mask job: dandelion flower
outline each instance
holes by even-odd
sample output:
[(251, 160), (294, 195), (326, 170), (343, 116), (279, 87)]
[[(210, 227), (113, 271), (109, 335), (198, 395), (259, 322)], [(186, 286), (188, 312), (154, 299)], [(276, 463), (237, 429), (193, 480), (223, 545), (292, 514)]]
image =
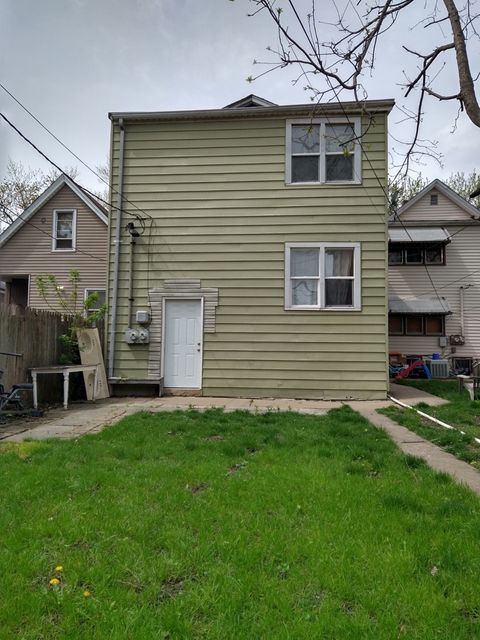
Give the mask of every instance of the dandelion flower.
[(84, 592), (83, 590), (83, 595), (86, 599), (87, 598), (91, 596), (91, 592), (89, 590), (85, 590)]
[(60, 580), (58, 578), (54, 577), (49, 582), (50, 585), (53, 586), (58, 586), (60, 584)]
[(63, 566), (61, 565), (57, 565), (55, 568), (55, 572), (62, 572), (63, 570)]

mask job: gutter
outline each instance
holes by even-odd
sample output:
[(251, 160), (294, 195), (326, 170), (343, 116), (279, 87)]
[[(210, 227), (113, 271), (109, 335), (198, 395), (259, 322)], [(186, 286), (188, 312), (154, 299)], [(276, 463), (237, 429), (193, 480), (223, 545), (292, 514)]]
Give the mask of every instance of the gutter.
[(108, 356), (108, 375), (109, 379), (114, 378), (115, 335), (117, 320), (118, 292), (118, 287), (120, 260), (121, 236), (123, 212), (122, 206), (123, 196), (124, 155), (125, 141), (125, 131), (123, 119), (119, 118), (118, 123), (120, 130), (119, 169), (117, 197), (117, 210), (115, 236), (115, 248), (112, 283), (112, 298), (110, 320), (110, 338)]
[(122, 120), (136, 121), (167, 120), (192, 120), (246, 118), (281, 116), (297, 116), (302, 115), (306, 117), (337, 114), (344, 115), (345, 113), (356, 114), (382, 112), (390, 112), (394, 105), (394, 100), (386, 99), (384, 100), (374, 100), (362, 102), (350, 101), (344, 102), (340, 105), (335, 103), (307, 104), (261, 107), (232, 108), (153, 112), (110, 112), (108, 115), (111, 121)]

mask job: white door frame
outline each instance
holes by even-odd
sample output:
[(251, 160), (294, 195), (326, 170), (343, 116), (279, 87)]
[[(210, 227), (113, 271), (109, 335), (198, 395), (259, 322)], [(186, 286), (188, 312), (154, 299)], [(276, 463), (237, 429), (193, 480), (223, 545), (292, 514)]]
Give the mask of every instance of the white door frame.
[(200, 386), (192, 389), (202, 389), (203, 385), (203, 352), (204, 316), (204, 296), (188, 296), (188, 297), (178, 296), (164, 296), (162, 299), (162, 316), (161, 339), (161, 378), (164, 378), (165, 360), (165, 345), (166, 307), (166, 302), (169, 301), (179, 302), (186, 301), (201, 301), (201, 315), (200, 319), (201, 323), (200, 340)]

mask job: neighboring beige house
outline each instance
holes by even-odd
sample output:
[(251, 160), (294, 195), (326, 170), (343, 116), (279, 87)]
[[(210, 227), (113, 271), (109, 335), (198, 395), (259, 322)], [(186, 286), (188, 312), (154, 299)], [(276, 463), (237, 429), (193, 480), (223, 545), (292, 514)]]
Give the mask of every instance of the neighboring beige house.
[[(370, 101), (360, 108), (356, 103), (278, 106), (252, 95), (222, 109), (150, 113), (112, 113), (111, 166), (113, 203), (129, 210), (130, 216), (113, 211), (110, 231), (108, 372), (111, 384), (159, 385), (161, 378), (168, 391), (231, 397), (352, 398), (385, 398), (387, 390), (387, 250), (387, 116), (394, 103), (390, 100)], [(375, 115), (370, 128), (364, 110)], [(132, 253), (131, 233), (138, 233)], [(132, 218), (132, 211), (144, 220)]]
[(61, 176), (51, 185), (0, 235), (0, 279), (6, 282), (5, 302), (38, 308), (49, 308), (38, 292), (35, 281), (39, 274), (54, 274), (60, 284), (68, 294), (68, 277), (71, 269), (79, 270), (80, 275), (80, 296), (84, 297), (92, 291), (98, 291), (100, 304), (104, 303), (106, 290), (108, 218), (104, 209), (66, 176)]
[(389, 351), (403, 354), (409, 360), (437, 353), (449, 360), (452, 369), (470, 369), (473, 361), (480, 360), (480, 211), (439, 180), (435, 180), (413, 198), (401, 207), (389, 225)]

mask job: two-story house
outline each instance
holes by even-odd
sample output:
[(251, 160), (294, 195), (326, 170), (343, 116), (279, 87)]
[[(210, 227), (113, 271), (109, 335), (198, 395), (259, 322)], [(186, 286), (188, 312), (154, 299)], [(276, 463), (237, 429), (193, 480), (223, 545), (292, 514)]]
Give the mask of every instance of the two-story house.
[(111, 113), (111, 165), (113, 210), (110, 228), (108, 373), (110, 384), (158, 385), (162, 378), (167, 391), (230, 397), (355, 398), (385, 398), (387, 390), (387, 116), (394, 103), (390, 100), (369, 101), (361, 107), (356, 103), (278, 106), (253, 95), (221, 109), (147, 113)]
[(65, 175), (60, 175), (0, 236), (0, 279), (6, 282), (5, 302), (19, 305), (45, 309), (55, 305), (54, 295), (45, 302), (36, 285), (36, 277), (42, 274), (53, 274), (66, 295), (70, 294), (69, 275), (70, 270), (77, 270), (80, 275), (79, 303), (93, 291), (98, 293), (98, 306), (104, 305), (106, 296), (108, 216), (102, 206)]
[(439, 180), (435, 180), (400, 208), (389, 223), (389, 351), (401, 354), (409, 361), (439, 353), (443, 358), (449, 359), (452, 370), (471, 370), (472, 362), (480, 360), (480, 211)]

